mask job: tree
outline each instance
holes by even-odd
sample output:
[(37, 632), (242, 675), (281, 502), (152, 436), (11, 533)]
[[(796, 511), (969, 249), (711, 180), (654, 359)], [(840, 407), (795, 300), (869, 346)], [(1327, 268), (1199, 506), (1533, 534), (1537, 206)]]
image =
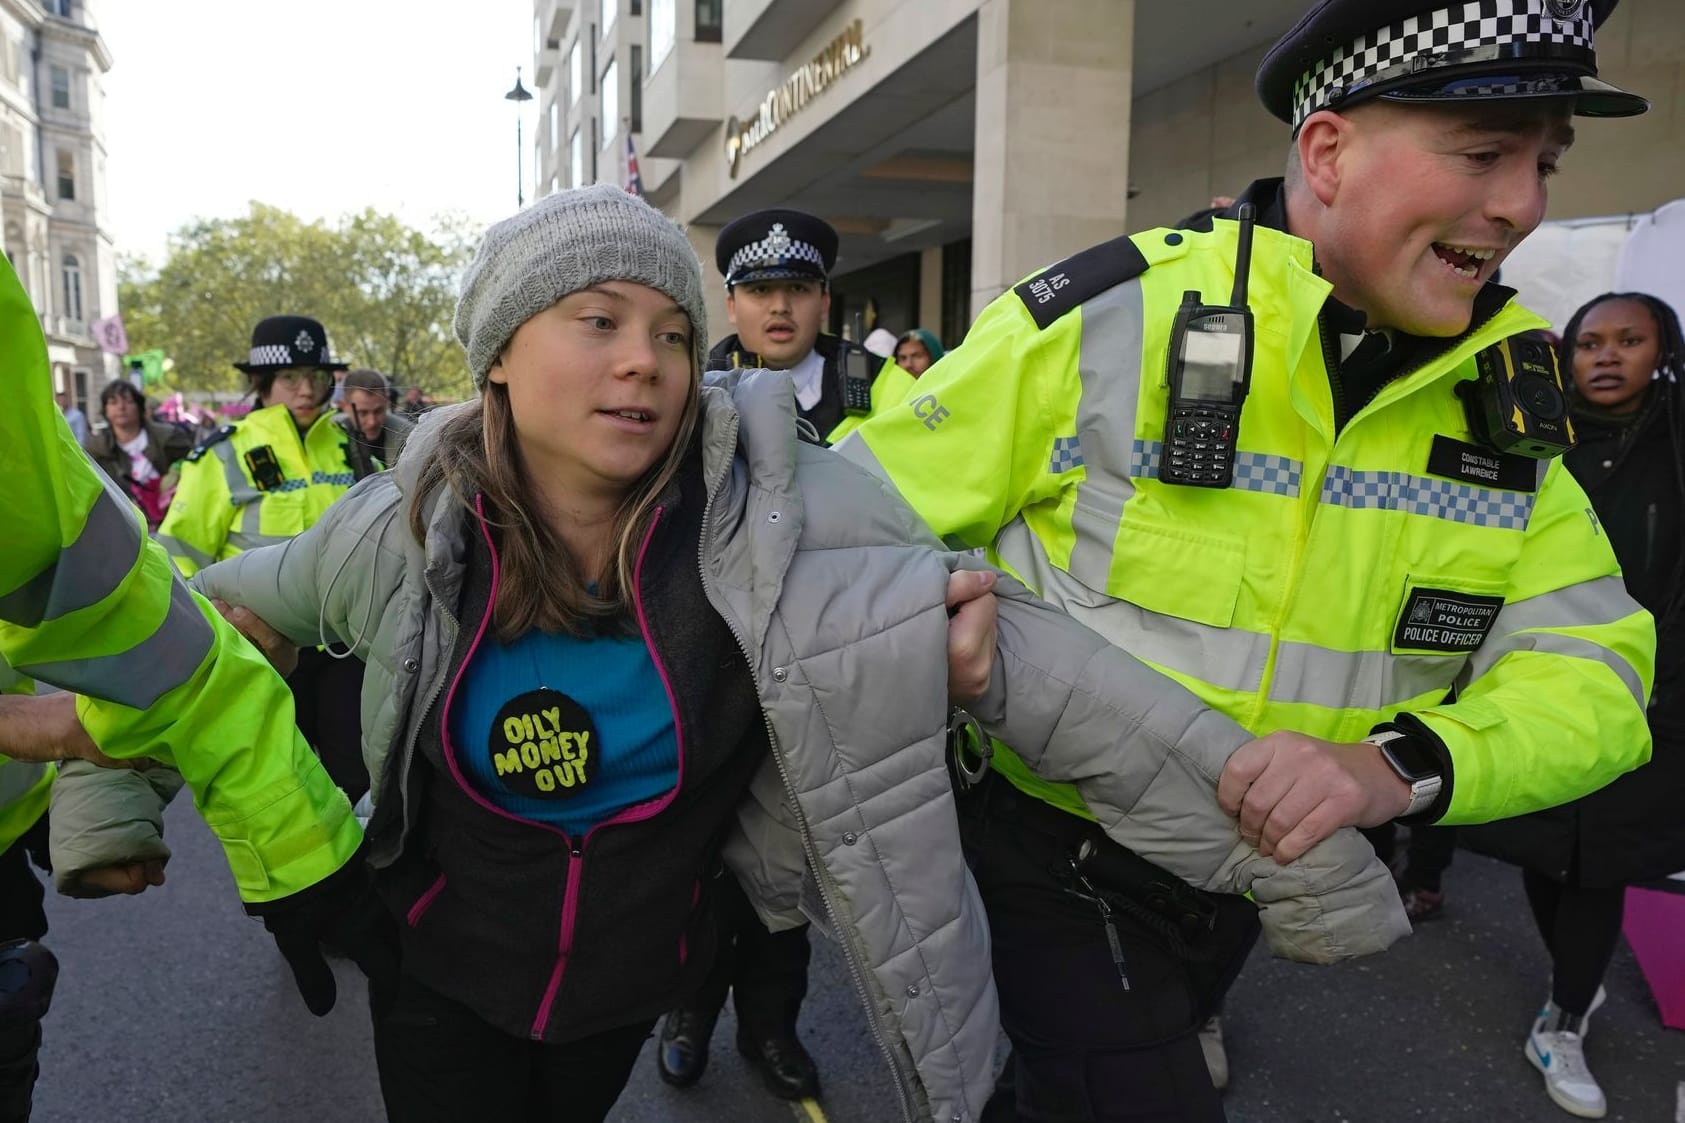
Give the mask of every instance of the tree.
[(462, 353), (451, 332), (457, 281), (472, 251), (472, 238), (463, 220), (442, 219), (429, 234), (410, 228), (396, 218), (368, 209), (331, 223), (305, 221), (285, 211), (253, 201), (248, 214), (234, 219), (199, 219), (172, 233), (163, 265), (133, 256), (119, 262), (119, 299), (132, 350), (163, 349), (171, 358), (170, 387), (188, 391), (243, 390), (243, 380), (230, 364), (248, 353), (252, 327), (263, 317), (280, 314), (308, 315), (324, 323), (336, 359), (381, 370), (400, 386), (418, 385), (431, 395), (460, 396), (469, 393), (470, 381)]

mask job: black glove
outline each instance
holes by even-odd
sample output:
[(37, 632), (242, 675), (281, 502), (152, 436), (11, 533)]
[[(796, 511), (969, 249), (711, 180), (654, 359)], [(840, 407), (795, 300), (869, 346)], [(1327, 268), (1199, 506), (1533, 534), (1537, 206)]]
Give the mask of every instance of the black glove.
[(372, 874), (360, 849), (337, 872), (299, 892), (274, 901), (245, 905), (248, 914), (261, 918), (293, 972), (298, 989), (311, 1013), (319, 1017), (332, 1010), (336, 996), (335, 978), (321, 950), (324, 944), (350, 957), (370, 980), (371, 997), (386, 993), (396, 984), (398, 965), (396, 924), (374, 891)]

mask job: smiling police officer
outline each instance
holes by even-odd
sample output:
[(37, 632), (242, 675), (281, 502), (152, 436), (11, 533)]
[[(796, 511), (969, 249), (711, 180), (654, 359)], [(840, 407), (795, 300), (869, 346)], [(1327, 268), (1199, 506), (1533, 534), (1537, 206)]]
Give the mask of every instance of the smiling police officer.
[[(1261, 851), (1287, 861), (1343, 824), (1486, 821), (1566, 801), (1641, 763), (1650, 743), (1643, 715), (1655, 648), (1651, 619), (1628, 597), (1581, 489), (1548, 452), (1565, 444), (1555, 370), (1510, 337), (1544, 325), (1492, 279), (1505, 258), (1544, 218), (1547, 180), (1572, 142), (1571, 117), (1637, 115), (1647, 103), (1597, 79), (1592, 37), (1614, 0), (1323, 0), (1268, 52), (1257, 77), (1262, 102), (1293, 129), (1286, 178), (1260, 182), (1198, 229), (1150, 231), (1097, 246), (1031, 277), (989, 305), (961, 345), (919, 381), (926, 417), (907, 404), (870, 419), (838, 449), (881, 474), (953, 545), (988, 548), (990, 559), (1260, 736), (1225, 768), (1219, 794)], [(1257, 932), (1249, 903), (1199, 894), (1106, 839), (1074, 789), (1040, 780), (1032, 764), (995, 745), (990, 778), (961, 796), (962, 831), (990, 917), (1004, 1028), (1015, 1045), (1015, 1092), (997, 1097), (991, 1120), (1221, 1120), (1195, 1031), (1216, 1009)]]

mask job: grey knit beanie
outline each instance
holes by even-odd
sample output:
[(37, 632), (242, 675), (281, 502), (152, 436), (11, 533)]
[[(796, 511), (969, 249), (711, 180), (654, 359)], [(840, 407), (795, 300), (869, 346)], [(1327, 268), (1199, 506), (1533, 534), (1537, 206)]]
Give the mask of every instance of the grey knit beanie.
[(700, 374), (707, 349), (707, 325), (700, 263), (682, 228), (648, 203), (612, 185), (600, 184), (553, 193), (489, 228), (463, 277), (453, 328), (465, 350), (476, 390), (483, 389), (488, 372), (521, 324), (573, 292), (605, 281), (628, 281), (644, 284), (671, 297), (691, 317), (696, 371)]

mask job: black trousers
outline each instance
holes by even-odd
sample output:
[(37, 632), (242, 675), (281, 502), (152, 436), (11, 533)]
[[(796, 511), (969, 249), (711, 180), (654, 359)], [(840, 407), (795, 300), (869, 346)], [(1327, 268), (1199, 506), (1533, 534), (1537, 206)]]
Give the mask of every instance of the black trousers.
[[(1068, 859), (1080, 838), (1098, 835), (1098, 828), (1022, 795), (994, 777), (958, 798), (962, 840), (990, 921), (1003, 1027), (1014, 1048), (1010, 1068), (984, 1116), (990, 1123), (1220, 1123), (1225, 1117), (1198, 1044), (1197, 1028), (1218, 1006), (1259, 933), (1255, 908), (1243, 898), (1201, 895), (1215, 909), (1211, 931), (1188, 945), (1139, 916), (1141, 901), (1111, 891), (1094, 873), (1086, 886), (1075, 879)], [(1106, 902), (1123, 961), (1120, 971), (1093, 888)]]
[(718, 957), (688, 1007), (711, 1015), (720, 1012), (730, 990), (740, 1027), (745, 1035), (756, 1040), (777, 1036), (795, 1037), (799, 1012), (807, 990), (807, 974), (811, 953), (807, 926), (775, 933), (766, 930), (735, 878), (728, 873), (721, 878), (719, 909), (721, 925)]
[(1551, 956), (1553, 966), (1552, 999), (1564, 1011), (1581, 1017), (1587, 1013), (1620, 939), (1624, 914), (1626, 886), (1585, 888), (1572, 884), (1565, 885), (1531, 869), (1523, 869), (1523, 886), (1541, 936)]
[(43, 906), (44, 895), (42, 885), (30, 867), (30, 852), (45, 855), (47, 820), (44, 814), (41, 819), (0, 855), (0, 942), (18, 939), (41, 940), (46, 933), (48, 925)]
[[(1443, 874), (1452, 864), (1457, 843), (1457, 828), (1422, 825), (1408, 828), (1409, 833), (1405, 851), (1405, 866), (1398, 878), (1404, 889), (1423, 889), (1433, 892), (1441, 891)], [(1372, 828), (1363, 828), (1359, 831), (1371, 842), (1383, 864), (1394, 869), (1397, 855), (1397, 826), (1391, 822)]]
[(369, 790), (370, 782), (362, 754), (361, 731), (361, 689), (366, 665), (356, 658), (336, 659), (316, 648), (300, 650), (298, 666), (287, 681), (294, 698), (297, 725), (322, 762), (331, 779), (355, 803)]
[(391, 1004), (373, 1014), (375, 1057), (389, 1123), (455, 1123), (475, 1119), (515, 1123), (601, 1123), (624, 1088), (645, 1040), (651, 1035), (653, 1019), (563, 1044), (545, 1044), (503, 1033), (457, 1002), (402, 976)]

